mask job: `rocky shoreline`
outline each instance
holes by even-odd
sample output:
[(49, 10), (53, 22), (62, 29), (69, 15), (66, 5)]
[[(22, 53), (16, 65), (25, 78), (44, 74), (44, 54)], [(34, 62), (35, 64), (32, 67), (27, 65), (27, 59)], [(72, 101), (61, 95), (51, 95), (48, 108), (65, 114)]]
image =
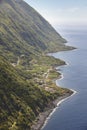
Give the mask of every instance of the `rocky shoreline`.
[[(68, 98), (74, 95), (75, 93), (76, 95), (76, 91), (71, 89), (69, 89), (70, 91), (69, 92), (64, 94), (65, 95), (60, 96), (55, 100), (50, 103), (50, 105), (48, 105), (46, 109), (45, 108), (44, 112), (40, 113), (38, 117), (37, 116), (36, 120), (32, 126), (31, 130), (42, 130), (44, 128), (51, 116), (63, 101), (64, 101)], [(60, 75), (56, 80), (55, 78), (54, 83), (58, 78), (59, 80), (63, 79), (63, 74), (61, 74), (58, 70), (58, 68), (54, 67), (56, 70), (56, 71), (60, 73)], [(63, 65), (69, 65), (69, 64), (65, 62)], [(56, 85), (58, 86), (57, 83)], [(76, 49), (75, 47), (74, 49)], [(51, 56), (50, 54), (49, 56)]]
[(58, 99), (54, 100), (45, 110), (44, 112), (40, 113), (35, 122), (32, 126), (31, 130), (42, 130), (48, 121), (51, 116), (55, 111), (57, 107), (59, 107), (60, 104), (65, 100), (76, 93), (77, 92), (73, 90), (72, 89), (70, 93), (66, 93), (65, 95), (58, 97)]

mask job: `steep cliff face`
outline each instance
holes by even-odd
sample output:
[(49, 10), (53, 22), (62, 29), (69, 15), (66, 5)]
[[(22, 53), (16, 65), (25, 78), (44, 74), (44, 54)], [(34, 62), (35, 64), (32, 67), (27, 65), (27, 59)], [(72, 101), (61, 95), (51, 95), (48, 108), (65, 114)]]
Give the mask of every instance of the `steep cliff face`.
[(57, 51), (66, 48), (63, 43), (66, 42), (52, 27), (46, 20), (31, 7), (23, 1), (21, 0), (1, 0), (0, 3), (0, 53), (6, 55), (4, 56), (8, 56), (8, 58), (17, 56), (22, 54), (29, 55), (33, 53), (33, 54), (44, 51), (46, 52), (49, 51), (54, 51), (54, 49)]

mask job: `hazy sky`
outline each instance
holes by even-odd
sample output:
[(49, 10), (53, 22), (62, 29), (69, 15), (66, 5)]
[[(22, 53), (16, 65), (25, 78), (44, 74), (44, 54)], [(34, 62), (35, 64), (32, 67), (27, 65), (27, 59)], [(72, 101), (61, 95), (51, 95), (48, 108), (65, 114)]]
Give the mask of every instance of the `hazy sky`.
[(81, 25), (79, 24), (83, 25), (87, 25), (87, 0), (24, 0), (27, 2), (33, 7), (48, 20), (51, 24), (55, 26), (56, 25)]

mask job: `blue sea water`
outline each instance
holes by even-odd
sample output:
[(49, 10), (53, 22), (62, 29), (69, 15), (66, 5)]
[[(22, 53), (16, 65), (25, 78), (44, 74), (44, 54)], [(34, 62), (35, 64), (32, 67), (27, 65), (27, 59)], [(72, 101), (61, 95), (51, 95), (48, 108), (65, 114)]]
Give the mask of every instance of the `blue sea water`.
[(57, 68), (62, 73), (63, 73), (64, 78), (60, 80), (57, 80), (57, 83), (61, 86), (66, 88), (73, 89), (77, 91), (77, 93), (73, 96), (64, 101), (56, 110), (48, 121), (48, 122), (44, 128), (42, 129), (45, 130), (87, 130), (87, 30), (76, 30), (72, 29), (74, 30), (64, 30), (64, 33), (62, 30), (61, 34), (68, 40), (68, 45), (71, 45), (77, 47), (77, 49), (70, 51), (61, 52), (52, 54), (54, 57), (62, 59), (67, 62), (69, 63), (69, 65), (61, 66)]

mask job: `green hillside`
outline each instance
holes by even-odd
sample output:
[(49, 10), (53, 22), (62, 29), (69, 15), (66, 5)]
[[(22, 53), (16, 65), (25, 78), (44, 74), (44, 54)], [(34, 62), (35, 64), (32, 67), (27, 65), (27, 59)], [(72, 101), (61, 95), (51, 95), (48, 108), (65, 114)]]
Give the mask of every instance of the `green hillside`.
[(19, 57), (22, 53), (23, 54), (30, 56), (33, 52), (34, 55), (39, 53), (40, 51), (42, 54), (42, 51), (49, 52), (50, 50), (50, 52), (55, 50), (56, 51), (63, 50), (67, 48), (63, 43), (64, 43), (67, 41), (61, 37), (52, 27), (48, 22), (31, 7), (23, 1), (21, 0), (2, 0), (0, 3), (0, 54), (2, 54), (7, 57), (9, 58), (7, 59), (14, 60), (18, 55)]
[(59, 89), (53, 86), (55, 91), (53, 92), (46, 91), (33, 81), (32, 79), (28, 81), (25, 80), (25, 77), (21, 76), (21, 71), (19, 74), (18, 70), (13, 67), (2, 57), (0, 55), (0, 130), (25, 130), (30, 129), (32, 124), (36, 118), (38, 114), (44, 110), (48, 105), (49, 104), (60, 95), (65, 95), (63, 94), (68, 93), (70, 92), (66, 89), (64, 90), (59, 88)]
[[(18, 73), (4, 58), (0, 57), (0, 130), (7, 130), (16, 129), (20, 130), (24, 129), (25, 130), (26, 128), (30, 128), (30, 125), (35, 118), (38, 114), (39, 112), (45, 110), (43, 109), (47, 106), (48, 100), (49, 102), (52, 98), (53, 97), (49, 94), (51, 93), (46, 92), (43, 90), (42, 90), (33, 84), (33, 82), (29, 83), (29, 84), (26, 82), (24, 80)], [(13, 128), (13, 124), (15, 123), (15, 125)]]
[(34, 123), (38, 115), (46, 109), (51, 104), (52, 104), (53, 100), (59, 97), (68, 93), (69, 94), (72, 92), (68, 90), (60, 88), (54, 83), (55, 79), (60, 77), (60, 73), (57, 73), (55, 67), (60, 65), (64, 65), (66, 63), (65, 62), (46, 55), (49, 52), (59, 51), (64, 50), (73, 49), (73, 47), (68, 47), (63, 44), (67, 41), (61, 37), (43, 17), (39, 14), (31, 7), (23, 1), (21, 0), (0, 0), (0, 130), (31, 130), (31, 127)]

